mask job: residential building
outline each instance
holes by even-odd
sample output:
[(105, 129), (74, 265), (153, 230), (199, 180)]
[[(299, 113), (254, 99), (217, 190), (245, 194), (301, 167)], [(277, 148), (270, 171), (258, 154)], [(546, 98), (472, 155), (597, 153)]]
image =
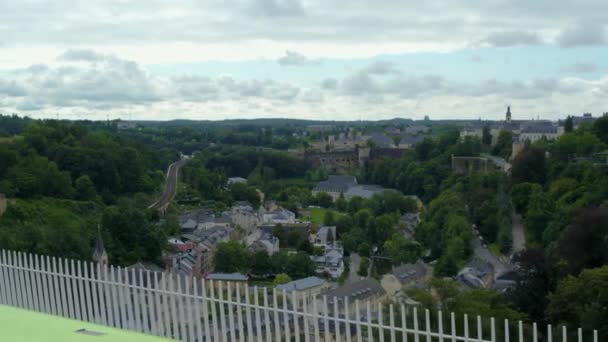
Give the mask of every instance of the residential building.
[(402, 136), (401, 136), (399, 141), (398, 144), (398, 148), (403, 149), (407, 149), (412, 148), (417, 144), (421, 142), (424, 138), (423, 136), (418, 136), (404, 135)]
[(558, 127), (554, 126), (551, 122), (543, 122), (541, 123), (529, 124), (521, 130), (519, 136), (519, 140), (522, 142), (528, 141), (532, 143), (544, 137), (548, 140), (554, 140), (563, 134), (563, 127)]
[(324, 291), (328, 290), (329, 286), (327, 282), (324, 280), (315, 276), (311, 276), (306, 278), (295, 280), (288, 283), (276, 286), (276, 289), (281, 292), (284, 290), (287, 292), (295, 292), (299, 296), (305, 296), (309, 303), (320, 295)]
[(314, 246), (325, 247), (332, 244), (337, 241), (336, 228), (335, 226), (321, 226), (316, 234), (311, 235), (311, 242)]
[(343, 247), (337, 244), (327, 245), (325, 248), (324, 254), (320, 256), (315, 255), (311, 256), (311, 260), (316, 263), (316, 272), (321, 275), (325, 274), (329, 276), (334, 279), (337, 279), (344, 271), (344, 264), (343, 260), (344, 256), (344, 252)]
[(228, 284), (229, 282), (232, 291), (236, 291), (236, 287), (240, 287), (240, 293), (244, 294), (248, 283), (249, 277), (243, 274), (234, 272), (236, 273), (211, 273), (206, 276), (206, 280), (213, 281), (213, 286), (215, 287), (216, 291), (220, 289), (227, 290)]
[(334, 201), (338, 199), (340, 195), (346, 193), (350, 187), (357, 185), (357, 181), (354, 176), (350, 176), (330, 175), (326, 181), (321, 181), (313, 188), (312, 193), (314, 197), (319, 193), (326, 193), (331, 196)]
[(360, 197), (366, 199), (370, 199), (376, 194), (381, 194), (387, 191), (395, 191), (395, 190), (384, 188), (380, 186), (376, 185), (370, 185), (360, 184), (362, 185), (357, 185), (349, 187), (349, 188), (344, 195), (345, 199), (348, 200), (352, 199), (354, 197)]
[[(365, 310), (368, 302), (370, 303), (372, 308), (377, 308), (378, 304), (386, 298), (386, 292), (379, 282), (372, 278), (368, 278), (353, 283), (347, 284), (332, 290), (327, 291), (323, 295), (327, 297), (329, 306), (331, 311), (334, 311), (334, 303), (337, 303), (339, 315), (345, 315), (345, 308), (348, 307), (348, 311), (350, 315), (356, 315), (356, 301), (360, 301), (359, 308), (361, 311)], [(344, 305), (348, 302), (348, 306)], [(322, 305), (318, 305), (318, 307), (322, 307)]]
[(256, 227), (262, 223), (259, 217), (258, 213), (250, 204), (246, 203), (238, 203), (231, 208), (231, 218), (233, 225), (238, 226), (245, 230), (246, 233), (249, 234), (255, 231)]
[(215, 249), (220, 242), (226, 241), (230, 240), (231, 234), (234, 229), (222, 226), (215, 226), (207, 229), (197, 229), (193, 234), (198, 242), (202, 243), (212, 249)]
[(277, 208), (268, 212), (264, 212), (262, 215), (262, 224), (269, 224), (273, 225), (280, 224), (293, 224), (297, 223), (296, 217), (295, 213), (292, 212), (284, 208)]
[(492, 286), (494, 281), (494, 267), (488, 262), (474, 257), (470, 262), (466, 264), (464, 268), (457, 274), (456, 279), (459, 284), (464, 288), (470, 289), (479, 288), (488, 288)]
[(373, 132), (369, 138), (369, 139), (372, 143), (374, 147), (383, 148), (394, 148), (395, 146), (394, 140), (383, 132)]
[(428, 133), (430, 129), (428, 126), (422, 125), (413, 125), (405, 128), (405, 133), (415, 135), (423, 134), (427, 134)]
[(255, 252), (258, 251), (264, 251), (271, 255), (279, 251), (279, 247), (280, 243), (279, 239), (270, 232), (266, 230), (261, 229), (257, 229), (256, 231), (248, 235), (245, 239), (245, 245), (251, 250)]
[(391, 273), (384, 275), (381, 282), (383, 287), (391, 297), (398, 295), (403, 288), (418, 286), (426, 282), (431, 275), (426, 265), (422, 262), (418, 262), (413, 264), (403, 264), (393, 269)]

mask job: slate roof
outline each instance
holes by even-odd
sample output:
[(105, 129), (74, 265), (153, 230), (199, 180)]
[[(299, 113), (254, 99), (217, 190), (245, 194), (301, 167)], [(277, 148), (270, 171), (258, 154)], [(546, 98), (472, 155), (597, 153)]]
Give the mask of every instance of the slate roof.
[(296, 291), (300, 291), (319, 286), (324, 285), (325, 281), (315, 276), (311, 276), (306, 278), (295, 280), (288, 283), (276, 286), (276, 289), (280, 291), (285, 290), (288, 292)]
[(352, 186), (356, 185), (358, 180), (353, 176), (348, 176), (330, 175), (326, 181), (321, 181), (314, 187), (313, 191), (328, 192), (345, 192)]
[(356, 196), (368, 199), (372, 197), (375, 193), (382, 193), (385, 191), (390, 190), (377, 185), (357, 185), (349, 188), (344, 194), (346, 198), (351, 198)]
[(371, 140), (377, 148), (378, 147), (391, 147), (395, 144), (394, 143), (393, 139), (383, 133), (375, 132), (371, 134)]
[(361, 300), (366, 299), (375, 295), (381, 296), (387, 293), (377, 280), (370, 278), (368, 278), (336, 288), (325, 293), (329, 301), (333, 304), (334, 297), (338, 297), (338, 303), (342, 304), (345, 297), (347, 297), (350, 303), (354, 303), (355, 299)]
[(404, 264), (397, 267), (392, 271), (393, 274), (401, 283), (405, 283), (418, 280), (424, 278), (427, 272), (426, 267), (420, 263), (414, 264)]
[(209, 280), (234, 281), (246, 281), (249, 279), (247, 276), (240, 273), (211, 273), (207, 275), (206, 279)]

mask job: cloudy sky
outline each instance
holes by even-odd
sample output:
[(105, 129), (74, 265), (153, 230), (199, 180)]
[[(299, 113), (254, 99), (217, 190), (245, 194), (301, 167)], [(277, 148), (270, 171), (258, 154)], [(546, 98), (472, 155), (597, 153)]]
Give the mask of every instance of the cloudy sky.
[(177, 118), (204, 119), (275, 117), (318, 119), (379, 119), (396, 117), (415, 118), (502, 118), (507, 104), (512, 106), (515, 118), (557, 118), (589, 111), (597, 115), (608, 110), (608, 1), (604, 0), (202, 0), (120, 0), (76, 1), (4, 0), (0, 2), (0, 113), (16, 113), (29, 116), (101, 119), (105, 117), (160, 120)]

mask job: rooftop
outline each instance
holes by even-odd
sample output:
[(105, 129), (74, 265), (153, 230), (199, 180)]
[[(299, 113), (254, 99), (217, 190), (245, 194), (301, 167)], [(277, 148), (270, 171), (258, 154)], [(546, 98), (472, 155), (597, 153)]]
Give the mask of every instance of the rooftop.
[(345, 285), (329, 291), (324, 294), (333, 301), (333, 297), (337, 297), (339, 302), (345, 297), (348, 297), (348, 300), (352, 302), (357, 299), (360, 300), (366, 299), (375, 295), (384, 295), (386, 292), (378, 281), (374, 279), (369, 278), (353, 283)]
[(247, 276), (240, 273), (211, 273), (207, 275), (206, 279), (209, 280), (232, 281), (247, 281), (248, 277)]
[(325, 281), (317, 277), (314, 276), (292, 281), (288, 283), (276, 286), (276, 289), (281, 291), (286, 290), (287, 292), (296, 291), (300, 291), (308, 289), (314, 287), (324, 285)]

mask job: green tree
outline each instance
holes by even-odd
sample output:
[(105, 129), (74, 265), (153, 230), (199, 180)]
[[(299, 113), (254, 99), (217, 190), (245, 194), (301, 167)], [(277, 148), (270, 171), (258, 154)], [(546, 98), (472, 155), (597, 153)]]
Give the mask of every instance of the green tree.
[(367, 277), (368, 275), (368, 270), (370, 265), (370, 261), (368, 257), (361, 257), (358, 271), (357, 272), (358, 275), (363, 277)]
[(333, 211), (331, 210), (327, 210), (324, 215), (323, 222), (324, 225), (327, 226), (333, 226), (335, 223), (335, 216)]
[(608, 115), (605, 113), (604, 115), (596, 120), (595, 121), (592, 128), (593, 133), (605, 144), (608, 144)]
[(608, 339), (608, 266), (604, 266), (600, 268), (583, 270), (578, 277), (570, 276), (559, 282), (555, 292), (549, 295), (549, 304), (547, 308), (547, 315), (554, 324), (566, 324), (583, 328), (585, 331), (598, 330), (599, 340), (604, 340)]
[(505, 130), (501, 130), (498, 135), (497, 142), (492, 151), (493, 154), (501, 157), (507, 159), (509, 159), (512, 153), (512, 145), (513, 141), (512, 132)]
[(276, 286), (288, 283), (292, 280), (291, 279), (288, 274), (283, 273), (281, 273), (276, 275), (271, 285), (272, 287), (276, 287)]
[(272, 266), (270, 258), (267, 252), (262, 250), (263, 251), (258, 251), (253, 254), (253, 258), (251, 262), (251, 272), (256, 275), (260, 276), (264, 276), (269, 275), (272, 271)]
[(220, 242), (217, 246), (216, 252), (213, 259), (216, 272), (232, 273), (233, 272), (246, 272), (249, 270), (251, 263), (251, 254), (244, 245), (236, 241), (230, 241), (226, 242)]
[(529, 182), (534, 183), (544, 184), (547, 173), (546, 159), (544, 150), (540, 148), (528, 146), (517, 155), (513, 161), (511, 175), (512, 173), (512, 178), (515, 183)]
[(75, 185), (76, 195), (76, 199), (85, 201), (96, 200), (97, 194), (94, 185), (88, 175), (84, 175), (75, 180)]
[(307, 277), (313, 275), (315, 272), (315, 265), (307, 253), (300, 252), (293, 254), (289, 255), (288, 259), (287, 270), (287, 274), (294, 279), (298, 279)]
[(482, 130), (482, 143), (487, 146), (490, 146), (492, 143), (492, 137), (490, 129), (491, 128), (487, 125), (485, 125)]
[(533, 237), (536, 242), (541, 242), (543, 233), (551, 219), (554, 208), (553, 204), (546, 194), (541, 191), (537, 191), (532, 193), (530, 198), (525, 216), (525, 226), (528, 231), (532, 233)]
[(568, 116), (565, 121), (564, 124), (564, 131), (565, 133), (569, 133), (573, 131), (574, 129), (573, 124), (573, 120), (571, 116)]
[(419, 243), (406, 238), (400, 233), (394, 233), (391, 238), (384, 243), (384, 250), (387, 256), (390, 258), (393, 265), (399, 265), (403, 263), (412, 263), (416, 261), (420, 257), (421, 253), (421, 247)]

